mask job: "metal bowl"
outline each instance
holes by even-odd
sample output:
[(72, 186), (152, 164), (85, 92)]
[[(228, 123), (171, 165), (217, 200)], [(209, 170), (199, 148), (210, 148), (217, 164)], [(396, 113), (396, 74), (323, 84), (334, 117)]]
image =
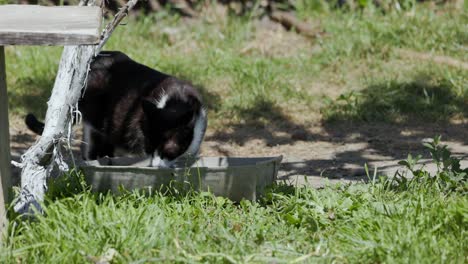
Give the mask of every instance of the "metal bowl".
[(148, 167), (149, 159), (142, 160), (137, 158), (107, 158), (91, 161), (84, 161), (80, 167), (88, 184), (96, 191), (103, 192), (109, 191), (118, 192), (122, 187), (126, 190), (141, 189), (149, 189), (158, 190), (163, 187), (174, 186), (185, 186), (200, 191), (210, 191), (215, 195), (229, 198), (234, 201), (239, 201), (243, 199), (255, 200), (262, 194), (267, 186), (272, 184), (276, 179), (282, 156), (277, 157), (256, 157), (252, 158), (240, 157), (202, 157), (195, 160), (182, 162), (175, 168), (166, 168)]

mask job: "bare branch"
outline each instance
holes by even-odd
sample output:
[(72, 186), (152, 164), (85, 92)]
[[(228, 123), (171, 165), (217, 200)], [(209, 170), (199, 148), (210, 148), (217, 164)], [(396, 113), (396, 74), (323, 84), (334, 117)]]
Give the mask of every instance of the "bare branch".
[(114, 18), (105, 28), (101, 34), (101, 40), (97, 47), (96, 48), (95, 54), (97, 55), (110, 37), (112, 33), (121, 21), (127, 16), (129, 11), (135, 6), (138, 1), (139, 0), (129, 0), (126, 5), (122, 7), (119, 11), (114, 17)]
[(272, 20), (273, 20), (281, 24), (288, 29), (294, 29), (299, 33), (305, 36), (310, 38), (314, 38), (318, 37), (324, 33), (318, 28), (314, 28), (306, 22), (300, 20), (290, 12), (274, 11), (270, 16)]

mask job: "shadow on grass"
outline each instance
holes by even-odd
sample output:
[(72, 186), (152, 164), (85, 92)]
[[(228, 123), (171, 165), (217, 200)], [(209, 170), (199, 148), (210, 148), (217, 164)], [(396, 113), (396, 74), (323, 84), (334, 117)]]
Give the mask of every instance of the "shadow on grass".
[[(468, 116), (468, 88), (458, 89), (447, 80), (443, 80), (437, 85), (430, 82), (430, 78), (419, 76), (413, 81), (405, 83), (392, 82), (372, 85), (357, 93), (344, 95), (332, 102), (323, 110), (325, 119), (322, 125), (329, 138), (324, 141), (340, 143), (344, 145), (359, 144), (365, 145), (365, 149), (356, 150), (351, 149), (337, 152), (332, 159), (324, 160), (316, 159), (304, 161), (297, 165), (292, 163), (282, 167), (288, 172), (285, 177), (297, 175), (319, 175), (323, 172), (323, 176), (329, 175), (333, 178), (366, 179), (365, 172), (363, 166), (374, 162), (381, 162), (387, 159), (396, 160), (403, 160), (410, 153), (414, 155), (420, 155), (424, 158), (430, 158), (429, 152), (424, 147), (422, 143), (423, 139), (432, 138), (437, 135), (441, 135), (444, 141), (456, 142), (461, 146), (454, 150), (453, 154), (464, 157), (468, 152), (467, 142), (468, 130), (466, 123)], [(379, 167), (380, 171), (397, 167), (395, 160), (395, 164)], [(460, 121), (453, 123), (453, 118)]]
[[(324, 119), (323, 126), (327, 132), (340, 141), (359, 141), (359, 136), (356, 140), (348, 139), (350, 134), (359, 134), (364, 136), (371, 147), (386, 155), (399, 158), (405, 158), (408, 151), (416, 151), (424, 149), (421, 143), (422, 139), (435, 137), (435, 133), (443, 135), (443, 139), (465, 143), (468, 136), (468, 131), (466, 127), (466, 120), (468, 116), (468, 87), (457, 87), (447, 79), (438, 80), (435, 82), (433, 77), (419, 75), (411, 82), (387, 82), (371, 85), (358, 93), (353, 95), (348, 94), (331, 103), (324, 111)], [(391, 141), (402, 143), (405, 155), (404, 157), (400, 155), (402, 149), (392, 149)], [(416, 146), (409, 142), (417, 142)]]
[(12, 91), (10, 90), (9, 94), (10, 108), (18, 110), (24, 110), (25, 113), (33, 113), (41, 119), (45, 118), (45, 114), (47, 109), (47, 102), (51, 94), (52, 89), (54, 84), (54, 76), (43, 76), (36, 78), (24, 78), (17, 80), (16, 86), (19, 88)]
[(237, 123), (231, 123), (224, 127), (230, 129), (224, 129), (207, 138), (207, 140), (226, 141), (232, 141), (239, 145), (243, 145), (250, 140), (255, 139), (260, 139), (265, 140), (268, 146), (290, 144), (298, 140), (312, 140), (318, 136), (309, 132), (306, 126), (295, 122), (278, 106), (273, 102), (263, 98), (258, 98), (251, 107), (243, 108), (239, 107), (232, 109), (236, 116), (242, 121)]
[(395, 81), (380, 83), (372, 85), (359, 92), (352, 92), (342, 95), (336, 100), (329, 103), (327, 107), (323, 109), (325, 121), (348, 121), (346, 120), (373, 122), (378, 121), (382, 122), (399, 123), (411, 122), (417, 120), (428, 122), (446, 122), (455, 117), (468, 117), (468, 89), (459, 88), (458, 90), (449, 80), (444, 79), (435, 84), (431, 77), (423, 76), (418, 76), (414, 81), (408, 82), (395, 82)]
[[(437, 135), (441, 135), (443, 140), (457, 143), (460, 147), (453, 151), (455, 155), (462, 156), (468, 154), (467, 142), (468, 128), (464, 119), (468, 118), (468, 89), (460, 89), (445, 79), (436, 83), (421, 75), (409, 82), (386, 82), (372, 85), (355, 94), (343, 96), (332, 102), (323, 110), (325, 118), (322, 124), (324, 132), (314, 133), (306, 125), (294, 122), (289, 116), (287, 112), (268, 100), (258, 99), (252, 107), (234, 109), (235, 113), (240, 117), (241, 122), (227, 124), (227, 128), (207, 138), (222, 142), (233, 142), (241, 146), (253, 139), (263, 139), (268, 146), (286, 145), (301, 141), (307, 142), (320, 141), (333, 144), (337, 147), (331, 158), (318, 158), (284, 162), (282, 168), (283, 174), (280, 179), (290, 179), (299, 175), (304, 176), (320, 175), (334, 179), (367, 180), (364, 169), (364, 164), (379, 163), (383, 164), (380, 170), (392, 170), (397, 167), (397, 161), (407, 158), (407, 154), (420, 155), (424, 158), (430, 158), (429, 153), (422, 144), (423, 139), (432, 138)], [(364, 147), (346, 147), (356, 143)], [(395, 162), (384, 162), (389, 160)]]
[(214, 92), (210, 91), (205, 87), (201, 85), (194, 85), (200, 93), (201, 94), (204, 106), (210, 111), (218, 111), (220, 108), (221, 103), (222, 103), (220, 95)]

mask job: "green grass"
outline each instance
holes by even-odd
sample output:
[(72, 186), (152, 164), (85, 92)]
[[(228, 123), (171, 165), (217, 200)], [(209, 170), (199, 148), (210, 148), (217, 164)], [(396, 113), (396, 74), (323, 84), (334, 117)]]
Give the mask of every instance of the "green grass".
[(391, 179), (379, 178), (369, 174), (370, 184), (361, 184), (328, 186), (319, 190), (305, 187), (297, 188), (285, 185), (276, 185), (258, 202), (245, 201), (235, 204), (224, 198), (215, 197), (209, 193), (182, 193), (166, 195), (158, 192), (146, 196), (135, 192), (119, 196), (107, 194), (91, 194), (84, 185), (82, 190), (70, 188), (70, 193), (50, 192), (44, 214), (33, 221), (11, 221), (5, 247), (0, 252), (0, 258), (8, 262), (41, 263), (61, 263), (66, 260), (73, 263), (94, 262), (113, 252), (112, 263), (153, 263), (157, 262), (204, 263), (257, 263), (262, 262), (285, 263), (316, 262), (325, 263), (464, 263), (468, 257), (468, 181), (468, 170), (459, 168), (457, 159), (452, 157), (446, 147), (438, 145), (438, 138), (434, 144), (426, 144), (440, 169), (434, 176), (414, 165), (415, 157), (402, 162), (415, 176), (408, 180), (404, 172)]
[[(106, 49), (124, 51), (136, 60), (147, 65), (189, 80), (201, 88), (210, 110), (210, 118), (214, 127), (219, 119), (237, 122), (245, 117), (242, 113), (263, 114), (257, 110), (266, 103), (284, 113), (291, 109), (327, 120), (346, 118), (376, 121), (405, 120), (409, 117), (440, 121), (456, 117), (466, 118), (468, 94), (468, 75), (466, 71), (445, 65), (402, 57), (397, 54), (396, 49), (401, 48), (415, 51), (448, 56), (461, 61), (467, 61), (468, 32), (466, 26), (468, 19), (467, 13), (433, 10), (417, 6), (413, 14), (395, 13), (383, 15), (378, 12), (365, 13), (329, 12), (319, 13), (303, 8), (300, 14), (314, 23), (318, 21), (326, 33), (321, 39), (309, 40), (304, 38), (294, 39), (295, 45), (288, 45), (289, 35), (264, 53), (257, 47), (246, 52), (246, 47), (274, 42), (275, 38), (256, 38), (261, 30), (255, 26), (255, 22), (245, 17), (232, 17), (216, 16), (211, 20), (184, 21), (178, 17), (163, 13), (129, 20), (117, 29)], [(47, 100), (54, 80), (61, 48), (27, 47), (7, 47), (7, 68), (10, 104), (13, 113), (22, 115), (29, 111), (44, 116)], [(343, 109), (341, 99), (333, 103), (341, 92), (345, 98), (352, 91), (359, 103), (344, 103), (350, 110)], [(387, 100), (388, 94), (401, 93), (402, 98)], [(370, 117), (363, 112), (376, 109), (377, 114)], [(415, 98), (421, 102), (410, 107), (404, 105), (412, 103)], [(420, 118), (417, 114), (429, 108), (429, 112)], [(366, 103), (375, 99), (380, 98), (377, 102)], [(441, 110), (441, 118), (435, 115)], [(453, 101), (457, 102), (455, 106), (449, 105)], [(393, 113), (388, 119), (387, 112)]]
[(467, 82), (468, 80), (462, 71), (453, 78), (445, 77), (434, 71), (432, 75), (426, 74), (420, 76), (411, 81), (406, 81), (386, 80), (373, 83), (364, 89), (357, 91), (346, 92), (334, 100), (328, 100), (328, 105), (321, 110), (325, 119), (329, 121), (336, 121), (351, 120), (371, 122), (374, 121), (381, 121), (393, 123), (409, 122), (412, 120), (418, 120), (448, 122), (452, 119), (457, 118), (466, 118), (468, 115), (468, 89)]

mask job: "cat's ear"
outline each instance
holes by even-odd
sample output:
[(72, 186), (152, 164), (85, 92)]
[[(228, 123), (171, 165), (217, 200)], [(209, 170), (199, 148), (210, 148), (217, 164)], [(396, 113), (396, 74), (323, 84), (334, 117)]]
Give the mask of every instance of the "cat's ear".
[(157, 106), (152, 102), (149, 100), (146, 99), (142, 100), (142, 108), (144, 112), (147, 116), (153, 117), (159, 112)]

